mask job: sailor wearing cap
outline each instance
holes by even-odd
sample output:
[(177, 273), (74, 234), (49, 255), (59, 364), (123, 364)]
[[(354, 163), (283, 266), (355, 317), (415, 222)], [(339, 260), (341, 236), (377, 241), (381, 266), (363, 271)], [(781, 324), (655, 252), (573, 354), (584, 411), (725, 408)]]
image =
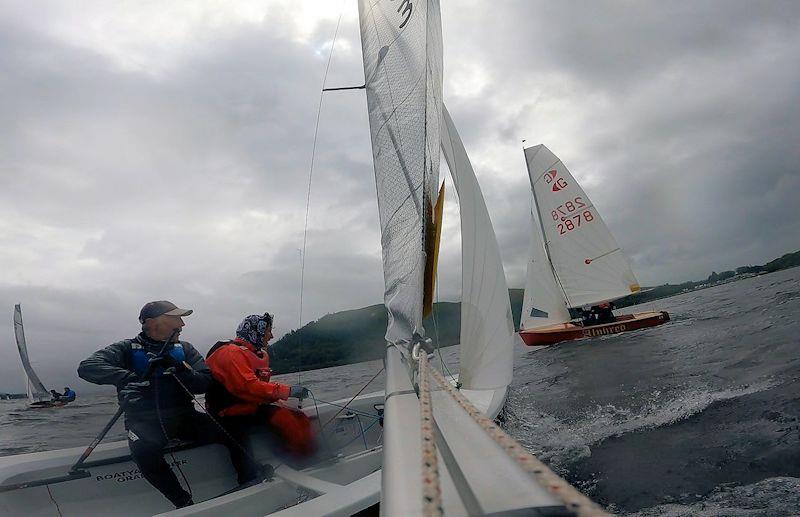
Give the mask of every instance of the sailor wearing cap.
[(226, 442), (233, 460), (235, 454), (241, 455), (235, 445), (228, 443), (208, 416), (194, 411), (192, 394), (205, 393), (212, 378), (202, 356), (190, 343), (177, 339), (184, 324), (183, 317), (192, 314), (192, 310), (179, 308), (172, 302), (162, 300), (146, 303), (138, 314), (142, 331), (136, 337), (119, 341), (97, 351), (80, 363), (78, 374), (82, 379), (97, 384), (110, 384), (116, 386), (119, 402), (125, 407), (125, 421), (131, 453), (145, 478), (178, 508), (193, 504), (189, 493), (185, 491), (163, 457), (163, 447), (173, 438)]

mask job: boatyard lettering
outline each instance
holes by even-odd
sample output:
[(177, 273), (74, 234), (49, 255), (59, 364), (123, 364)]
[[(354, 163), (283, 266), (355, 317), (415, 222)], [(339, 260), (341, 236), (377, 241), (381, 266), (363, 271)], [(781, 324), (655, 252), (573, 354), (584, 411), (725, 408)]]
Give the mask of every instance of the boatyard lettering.
[(606, 327), (585, 329), (583, 332), (584, 337), (595, 337), (603, 335), (608, 335), (617, 333), (622, 332), (626, 330), (626, 324), (615, 325)]
[[(119, 471), (103, 475), (96, 476), (96, 481), (105, 481), (112, 480), (118, 483), (123, 483), (125, 482), (143, 478), (140, 469), (132, 469), (130, 470)], [(169, 464), (172, 466), (186, 465), (189, 461), (184, 459), (185, 460), (177, 460)]]

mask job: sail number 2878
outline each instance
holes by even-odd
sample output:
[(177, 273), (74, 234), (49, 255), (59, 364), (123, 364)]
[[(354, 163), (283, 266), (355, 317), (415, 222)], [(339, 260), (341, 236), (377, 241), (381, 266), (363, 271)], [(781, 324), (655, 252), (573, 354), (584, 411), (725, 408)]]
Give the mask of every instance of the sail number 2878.
[(594, 216), (580, 196), (579, 196), (560, 205), (554, 210), (551, 213), (554, 221), (559, 221), (558, 226), (559, 234), (563, 235), (581, 226), (581, 222), (593, 222)]

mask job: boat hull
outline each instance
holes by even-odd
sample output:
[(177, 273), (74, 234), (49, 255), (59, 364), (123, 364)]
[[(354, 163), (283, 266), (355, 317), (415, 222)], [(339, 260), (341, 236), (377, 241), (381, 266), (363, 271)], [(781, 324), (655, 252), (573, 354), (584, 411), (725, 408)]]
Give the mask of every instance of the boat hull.
[(640, 313), (617, 316), (616, 321), (608, 323), (589, 326), (582, 326), (571, 323), (566, 323), (547, 326), (529, 330), (523, 330), (518, 333), (527, 346), (546, 346), (562, 342), (614, 334), (656, 326), (665, 323), (671, 319), (666, 311)]
[[(379, 501), (382, 424), (379, 420), (384, 400), (383, 391), (356, 397), (345, 410), (340, 410), (346, 400), (304, 408), (316, 429), (325, 425), (324, 432), (318, 433), (319, 455), (308, 467), (295, 470), (273, 455), (267, 435), (250, 437), (254, 455), (260, 460), (277, 468), (273, 480), (231, 493), (225, 493), (236, 487), (236, 475), (224, 446), (217, 444), (200, 445), (180, 444), (164, 457), (183, 483), (188, 480), (197, 504), (177, 510), (144, 479), (130, 456), (127, 441), (100, 444), (85, 465), (86, 475), (67, 476), (68, 470), (83, 451), (83, 447), (0, 457), (0, 515), (10, 515), (82, 517), (87, 515), (122, 516), (147, 516), (168, 512), (172, 515), (235, 515), (258, 517), (297, 504), (300, 492), (312, 507), (325, 506), (325, 514), (350, 515), (375, 504)], [(314, 515), (319, 513), (300, 504), (300, 515)]]

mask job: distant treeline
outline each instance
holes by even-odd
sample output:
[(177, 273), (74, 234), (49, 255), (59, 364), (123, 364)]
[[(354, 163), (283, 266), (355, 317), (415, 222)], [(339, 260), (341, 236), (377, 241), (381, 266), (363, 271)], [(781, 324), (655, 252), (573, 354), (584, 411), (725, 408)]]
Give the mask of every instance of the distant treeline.
[[(270, 349), (271, 365), (276, 374), (316, 369), (383, 358), (388, 314), (382, 304), (362, 308), (329, 314), (283, 336)], [(685, 282), (677, 285), (667, 284), (651, 288), (616, 301), (616, 307), (624, 307), (674, 295), (700, 286), (730, 279), (737, 275), (767, 273), (800, 265), (800, 251), (785, 255), (761, 266), (743, 266), (731, 271), (712, 272), (706, 280)], [(459, 343), (460, 323), (460, 302), (441, 302), (434, 304), (434, 314), (424, 322), (427, 333), (444, 347)], [(515, 329), (519, 328), (523, 289), (509, 289)]]
[(705, 280), (695, 281), (690, 281), (674, 285), (669, 283), (642, 291), (618, 300), (614, 303), (618, 308), (645, 303), (657, 299), (675, 295), (685, 291), (695, 289), (705, 284), (712, 284), (730, 279), (737, 275), (769, 273), (793, 267), (800, 266), (800, 251), (786, 254), (779, 258), (762, 265), (751, 265), (738, 267), (734, 270), (723, 271), (719, 273), (713, 271)]

